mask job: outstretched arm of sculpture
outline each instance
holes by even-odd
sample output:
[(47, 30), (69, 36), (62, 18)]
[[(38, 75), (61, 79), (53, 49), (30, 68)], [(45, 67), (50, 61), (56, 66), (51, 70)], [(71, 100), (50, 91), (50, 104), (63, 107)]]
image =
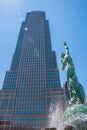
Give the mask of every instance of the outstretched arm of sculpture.
[(66, 42), (64, 42), (64, 46), (66, 50), (66, 55), (70, 55), (69, 52), (69, 50)]

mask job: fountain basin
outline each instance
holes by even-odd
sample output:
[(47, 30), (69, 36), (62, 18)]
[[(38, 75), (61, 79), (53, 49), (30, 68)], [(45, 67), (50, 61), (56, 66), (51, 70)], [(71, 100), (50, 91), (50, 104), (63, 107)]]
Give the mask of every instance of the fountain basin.
[(68, 107), (65, 111), (63, 115), (63, 122), (64, 122), (68, 119), (82, 113), (83, 114), (87, 115), (87, 106), (84, 104), (75, 104), (73, 105)]
[(64, 113), (63, 116), (63, 126), (64, 130), (87, 130), (87, 106), (84, 104), (75, 104), (73, 105), (68, 107)]
[(64, 130), (87, 130), (87, 115), (83, 114), (80, 114), (73, 117), (74, 118), (70, 118), (65, 122), (64, 123)]

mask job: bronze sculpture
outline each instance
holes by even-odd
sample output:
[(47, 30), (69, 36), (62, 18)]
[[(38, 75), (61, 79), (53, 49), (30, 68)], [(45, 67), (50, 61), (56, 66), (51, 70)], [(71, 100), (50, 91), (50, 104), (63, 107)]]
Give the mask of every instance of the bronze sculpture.
[(69, 103), (70, 105), (78, 103), (84, 103), (84, 98), (81, 92), (81, 88), (79, 83), (78, 80), (77, 75), (76, 77), (75, 69), (72, 58), (70, 55), (68, 47), (66, 43), (67, 42), (64, 42), (64, 46), (66, 50), (66, 53), (61, 53), (62, 61), (62, 70), (64, 70), (66, 68), (67, 81), (69, 86), (70, 96), (70, 102)]

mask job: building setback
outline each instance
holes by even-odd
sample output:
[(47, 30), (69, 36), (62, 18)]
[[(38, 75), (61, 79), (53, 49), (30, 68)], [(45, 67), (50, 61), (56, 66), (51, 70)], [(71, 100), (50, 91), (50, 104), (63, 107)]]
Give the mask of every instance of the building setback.
[(39, 11), (33, 11), (29, 13), (27, 13), (25, 21), (23, 22), (22, 23), (17, 43), (15, 51), (13, 57), (11, 65), (10, 70), (6, 72), (6, 73), (3, 85), (2, 90), (0, 90), (0, 128), (4, 130), (19, 130), (40, 129), (46, 127), (47, 127), (48, 114), (49, 112), (50, 104), (60, 102), (63, 107), (65, 102), (64, 95), (63, 91), (60, 84), (59, 70), (58, 70), (55, 51), (52, 51), (50, 33), (49, 27), (49, 23), (45, 16), (45, 12)]

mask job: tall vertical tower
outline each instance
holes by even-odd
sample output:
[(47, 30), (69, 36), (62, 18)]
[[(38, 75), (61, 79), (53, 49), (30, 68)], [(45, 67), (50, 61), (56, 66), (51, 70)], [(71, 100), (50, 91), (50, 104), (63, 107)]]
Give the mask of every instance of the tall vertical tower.
[[(34, 11), (26, 14), (26, 19), (22, 24), (19, 35), (15, 52), (14, 53), (11, 65), (10, 70), (6, 72), (2, 90), (0, 92), (0, 122), (1, 126), (8, 128), (10, 127), (12, 130), (18, 128), (20, 127), (18, 126), (26, 126), (26, 130), (28, 128), (34, 128), (38, 129), (39, 128), (46, 127), (47, 118), (50, 105), (50, 103), (55, 102), (61, 101), (62, 105), (64, 102), (63, 92), (60, 86), (60, 81), (56, 58), (55, 51), (52, 51), (50, 33), (48, 20), (46, 20), (45, 15), (45, 13), (40, 11)], [(62, 96), (60, 97), (58, 93), (60, 93), (60, 91)]]

